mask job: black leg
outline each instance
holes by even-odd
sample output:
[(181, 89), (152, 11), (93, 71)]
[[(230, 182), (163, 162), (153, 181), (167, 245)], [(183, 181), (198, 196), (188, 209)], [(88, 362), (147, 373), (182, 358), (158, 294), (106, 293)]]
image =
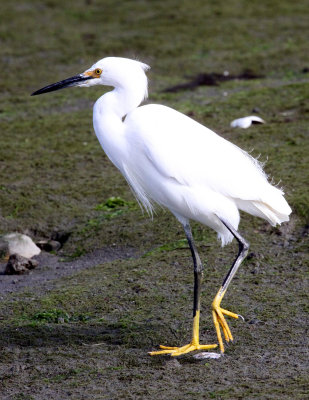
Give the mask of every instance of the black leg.
[(200, 310), (200, 305), (201, 287), (203, 275), (203, 267), (199, 256), (196, 248), (194, 242), (190, 226), (188, 222), (182, 223), (190, 248), (192, 255), (194, 266), (194, 292), (193, 315), (193, 320), (192, 339), (190, 343), (184, 346), (178, 347), (160, 346), (161, 350), (157, 351), (153, 351), (148, 354), (153, 355), (169, 354), (173, 356), (178, 356), (197, 350), (207, 350), (216, 348), (218, 346), (216, 344), (204, 345), (199, 344), (199, 332)]
[(224, 347), (221, 333), (221, 329), (222, 329), (225, 339), (228, 342), (233, 340), (233, 337), (224, 316), (228, 316), (236, 319), (240, 317), (240, 315), (231, 312), (221, 307), (221, 302), (229, 285), (231, 281), (238, 269), (241, 263), (244, 259), (248, 253), (249, 245), (245, 240), (227, 221), (220, 219), (221, 221), (237, 240), (239, 245), (239, 251), (237, 256), (225, 278), (220, 289), (214, 299), (213, 304), (212, 302), (214, 324), (216, 329), (218, 339), (221, 352), (224, 353)]
[(224, 280), (222, 286), (222, 290), (226, 292), (226, 290), (237, 271), (239, 267), (242, 262), (246, 257), (248, 253), (249, 248), (249, 244), (231, 225), (225, 221), (221, 219), (221, 222), (225, 225), (227, 229), (231, 232), (238, 242), (239, 246), (239, 251), (237, 256), (231, 267)]
[(191, 228), (189, 222), (188, 224), (183, 225), (186, 236), (191, 252), (193, 260), (194, 266), (194, 292), (193, 315), (193, 319), (196, 315), (196, 312), (200, 310), (200, 304), (201, 288), (203, 276), (203, 266), (198, 253), (194, 242), (192, 233)]

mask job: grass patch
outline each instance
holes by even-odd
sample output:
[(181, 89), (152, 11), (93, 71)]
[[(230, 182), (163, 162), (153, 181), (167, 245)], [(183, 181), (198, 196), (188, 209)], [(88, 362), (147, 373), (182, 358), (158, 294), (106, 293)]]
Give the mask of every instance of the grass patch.
[(59, 323), (82, 322), (86, 322), (90, 320), (92, 318), (88, 315), (83, 314), (73, 315), (69, 315), (66, 311), (57, 309), (50, 309), (52, 310), (47, 310), (36, 312), (30, 319), (30, 320), (42, 323)]

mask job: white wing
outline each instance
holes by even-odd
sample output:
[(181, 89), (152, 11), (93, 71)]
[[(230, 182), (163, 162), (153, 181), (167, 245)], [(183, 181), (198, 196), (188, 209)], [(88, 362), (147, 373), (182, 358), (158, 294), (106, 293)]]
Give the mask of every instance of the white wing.
[(223, 244), (232, 240), (232, 236), (216, 217), (228, 220), (236, 230), (239, 222), (239, 209), (267, 220), (273, 225), (286, 221), (291, 210), (283, 196), (283, 192), (270, 184), (259, 163), (244, 151), (188, 117), (170, 108), (159, 105), (148, 105), (137, 109), (128, 115), (125, 121), (125, 130), (128, 158), (123, 161), (124, 174), (141, 202), (151, 212), (152, 200), (170, 209), (175, 215), (199, 221), (211, 227), (218, 232)]
[(261, 200), (261, 185), (268, 185), (267, 178), (258, 162), (245, 152), (239, 148), (190, 118), (170, 108), (159, 105), (149, 105), (138, 108), (128, 115), (126, 122), (131, 151), (131, 155), (135, 160), (141, 156), (148, 160), (162, 177), (176, 180), (179, 184), (191, 187), (202, 185), (225, 196), (246, 200)]

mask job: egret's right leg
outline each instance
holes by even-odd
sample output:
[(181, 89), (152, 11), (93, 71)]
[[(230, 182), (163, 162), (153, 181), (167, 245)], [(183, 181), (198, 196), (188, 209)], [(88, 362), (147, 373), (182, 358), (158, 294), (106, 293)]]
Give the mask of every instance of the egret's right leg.
[(193, 328), (192, 339), (191, 343), (181, 347), (177, 347), (159, 346), (162, 350), (150, 352), (149, 354), (152, 355), (169, 354), (173, 356), (177, 356), (191, 352), (197, 350), (204, 350), (216, 348), (218, 344), (202, 345), (199, 342), (199, 331), (200, 309), (200, 305), (201, 287), (203, 275), (203, 266), (196, 248), (189, 223), (188, 222), (183, 224), (184, 229), (186, 236), (191, 252), (193, 260), (194, 266), (194, 293), (193, 316)]
[(247, 241), (227, 222), (221, 219), (221, 221), (237, 240), (239, 245), (239, 251), (237, 256), (229, 271), (224, 280), (218, 292), (213, 301), (212, 305), (212, 309), (214, 323), (216, 331), (221, 352), (224, 353), (224, 347), (220, 328), (221, 328), (226, 341), (233, 341), (233, 337), (224, 316), (229, 316), (233, 318), (237, 319), (241, 316), (222, 308), (221, 306), (221, 302), (232, 279), (236, 273), (240, 265), (247, 255), (248, 253), (249, 245)]

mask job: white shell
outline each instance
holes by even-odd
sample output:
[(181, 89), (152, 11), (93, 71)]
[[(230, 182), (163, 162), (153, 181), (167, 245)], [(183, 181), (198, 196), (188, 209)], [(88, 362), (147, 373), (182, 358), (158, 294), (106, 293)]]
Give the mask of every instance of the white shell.
[(237, 127), (245, 129), (249, 128), (252, 124), (253, 123), (260, 123), (262, 124), (266, 122), (261, 118), (257, 116), (248, 116), (246, 117), (245, 117), (233, 120), (230, 125), (231, 125), (231, 127), (235, 128)]
[(207, 359), (216, 359), (220, 358), (222, 354), (220, 353), (204, 352), (203, 352), (193, 355), (194, 358), (198, 360)]
[(32, 258), (33, 256), (38, 255), (41, 251), (32, 240), (29, 236), (23, 234), (17, 233), (12, 233), (4, 236), (3, 238), (8, 244), (8, 250), (10, 255), (15, 254), (17, 254), (26, 258)]

